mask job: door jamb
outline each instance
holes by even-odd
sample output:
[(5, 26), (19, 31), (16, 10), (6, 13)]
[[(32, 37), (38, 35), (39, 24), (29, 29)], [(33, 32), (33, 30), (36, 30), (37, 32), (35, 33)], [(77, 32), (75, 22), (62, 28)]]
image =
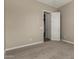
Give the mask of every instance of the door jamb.
[(43, 10), (42, 15), (42, 17), (43, 21), (42, 19), (43, 23), (43, 32), (42, 30), (43, 34), (43, 43), (44, 41), (44, 16), (43, 16), (45, 11), (46, 12), (47, 12), (51, 14), (53, 13), (53, 11)]

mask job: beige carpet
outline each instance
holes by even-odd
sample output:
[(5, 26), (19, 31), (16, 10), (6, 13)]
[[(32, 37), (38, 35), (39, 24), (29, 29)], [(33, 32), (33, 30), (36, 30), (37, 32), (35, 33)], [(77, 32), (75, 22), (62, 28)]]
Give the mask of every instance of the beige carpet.
[(36, 45), (24, 48), (15, 50), (13, 51), (8, 52), (5, 56), (5, 59), (74, 59), (74, 48), (72, 44), (65, 43), (63, 42), (51, 41), (49, 42), (48, 42), (41, 44)]

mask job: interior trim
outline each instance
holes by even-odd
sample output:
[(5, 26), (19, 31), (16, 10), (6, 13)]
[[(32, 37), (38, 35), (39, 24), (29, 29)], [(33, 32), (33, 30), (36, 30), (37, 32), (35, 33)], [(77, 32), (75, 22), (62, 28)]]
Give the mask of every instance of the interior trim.
[(70, 41), (64, 40), (61, 41), (68, 43), (73, 44), (75, 43)]
[(21, 48), (33, 45), (40, 44), (44, 42), (42, 41), (38, 41), (40, 42), (36, 42), (31, 44), (23, 45), (11, 48), (5, 49), (5, 52), (8, 51)]

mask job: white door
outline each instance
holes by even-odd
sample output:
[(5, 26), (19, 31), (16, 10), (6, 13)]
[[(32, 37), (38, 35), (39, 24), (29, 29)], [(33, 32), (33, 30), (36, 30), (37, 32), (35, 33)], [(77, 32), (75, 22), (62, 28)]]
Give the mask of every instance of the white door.
[(52, 13), (51, 14), (51, 40), (58, 40), (59, 42), (60, 38), (60, 12), (54, 12)]

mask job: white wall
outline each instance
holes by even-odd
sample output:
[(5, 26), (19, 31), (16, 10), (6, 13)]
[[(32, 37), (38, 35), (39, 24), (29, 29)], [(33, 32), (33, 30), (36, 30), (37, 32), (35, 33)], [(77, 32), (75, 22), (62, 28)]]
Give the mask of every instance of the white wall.
[[(40, 29), (41, 26), (43, 29), (43, 16), (42, 18), (43, 14), (43, 10), (53, 11), (57, 10), (55, 8), (48, 6), (44, 4), (39, 3), (33, 0), (5, 0), (5, 44), (6, 42), (5, 46), (6, 44), (6, 49), (15, 47), (23, 45), (25, 45), (41, 41), (43, 41), (43, 30)], [(32, 37), (32, 41), (31, 39)]]
[(67, 41), (74, 42), (74, 2), (73, 1), (69, 3), (68, 4), (63, 6), (64, 7), (59, 8), (59, 9), (61, 13), (61, 37), (62, 39)]

